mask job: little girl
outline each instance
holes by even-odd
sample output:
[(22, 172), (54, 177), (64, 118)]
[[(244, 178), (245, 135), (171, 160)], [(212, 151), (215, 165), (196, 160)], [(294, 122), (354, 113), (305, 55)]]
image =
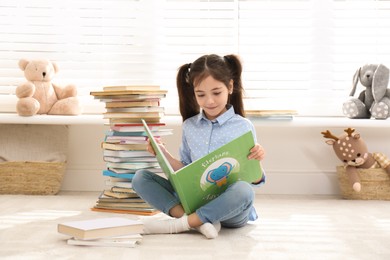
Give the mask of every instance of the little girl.
[[(250, 130), (252, 131), (256, 144), (248, 153), (248, 158), (261, 161), (264, 157), (265, 151), (256, 141), (256, 134), (254, 126), (248, 119), (244, 118), (243, 97), (243, 89), (241, 79), (242, 66), (238, 57), (234, 55), (227, 55), (223, 57), (213, 54), (202, 56), (192, 63), (182, 65), (179, 69), (177, 77), (177, 85), (181, 115), (183, 120), (182, 131), (182, 141), (179, 152), (180, 160), (174, 158), (161, 142), (159, 145), (175, 171), (220, 147)], [(221, 227), (236, 228), (244, 226), (247, 222), (257, 219), (257, 215), (253, 206), (254, 194), (252, 186), (259, 185), (264, 182), (264, 177), (251, 184), (243, 181), (238, 181), (231, 185), (218, 197), (198, 209), (193, 213), (187, 216), (169, 181), (147, 170), (143, 169), (136, 172), (132, 182), (133, 187), (140, 197), (159, 210), (172, 217), (172, 219), (148, 221), (144, 222), (144, 234), (178, 233), (187, 231), (194, 228), (208, 238), (216, 238)], [(148, 151), (155, 153), (149, 144)]]

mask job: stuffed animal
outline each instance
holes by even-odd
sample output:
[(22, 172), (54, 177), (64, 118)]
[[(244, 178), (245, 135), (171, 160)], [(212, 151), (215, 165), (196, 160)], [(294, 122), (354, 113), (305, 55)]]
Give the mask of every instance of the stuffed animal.
[(31, 60), (21, 59), (19, 62), (19, 66), (22, 71), (24, 71), (24, 75), (27, 81), (16, 88), (16, 95), (19, 99), (16, 106), (17, 113), (21, 116), (32, 116), (36, 114), (67, 115), (78, 115), (81, 111), (77, 95), (77, 88), (73, 85), (68, 85), (64, 87), (61, 87), (51, 82), (58, 70), (57, 64), (48, 60)]
[[(387, 119), (390, 115), (390, 89), (387, 88), (389, 80), (389, 69), (385, 66), (381, 64), (378, 65), (374, 64), (367, 64), (357, 70), (353, 77), (353, 86), (350, 95), (351, 98), (343, 104), (343, 112), (347, 117), (355, 119), (360, 118), (369, 118), (373, 117), (376, 119)], [(365, 90), (361, 92), (358, 98), (353, 98), (359, 81), (365, 88)]]
[(371, 168), (384, 168), (390, 175), (390, 161), (384, 154), (380, 153), (369, 153), (365, 142), (360, 136), (360, 134), (354, 133), (355, 129), (349, 128), (344, 130), (345, 134), (339, 137), (335, 136), (328, 130), (325, 132), (321, 132), (325, 138), (331, 138), (325, 142), (330, 145), (332, 145), (337, 157), (342, 161), (345, 165), (346, 172), (351, 183), (353, 189), (358, 193), (361, 189), (361, 185), (359, 176), (357, 172), (358, 168), (366, 169)]

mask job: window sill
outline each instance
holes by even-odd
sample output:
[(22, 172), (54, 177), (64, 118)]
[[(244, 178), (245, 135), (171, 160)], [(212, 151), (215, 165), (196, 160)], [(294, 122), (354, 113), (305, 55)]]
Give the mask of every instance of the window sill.
[[(279, 119), (257, 118), (251, 118), (251, 120), (257, 127), (363, 127), (386, 128), (390, 128), (390, 119), (386, 120), (364, 119), (351, 119), (343, 117), (308, 117), (296, 116), (291, 119)], [(103, 125), (109, 121), (104, 119), (101, 114), (84, 114), (76, 116), (44, 115), (37, 115), (30, 117), (22, 117), (14, 113), (0, 113), (0, 124), (38, 124), (59, 125), (57, 124), (66, 125)], [(180, 116), (165, 116), (162, 121), (168, 125), (181, 125), (182, 121)]]
[(250, 119), (256, 126), (265, 127), (351, 127), (356, 128), (361, 127), (386, 128), (390, 128), (390, 119), (386, 120), (366, 119), (351, 119), (344, 117), (310, 117), (296, 116), (291, 119), (260, 119), (262, 118)]
[(29, 117), (23, 117), (18, 115), (14, 113), (0, 113), (0, 124), (36, 124), (59, 125), (102, 125), (107, 122), (100, 113), (97, 115), (89, 114), (74, 116), (49, 115), (37, 115)]

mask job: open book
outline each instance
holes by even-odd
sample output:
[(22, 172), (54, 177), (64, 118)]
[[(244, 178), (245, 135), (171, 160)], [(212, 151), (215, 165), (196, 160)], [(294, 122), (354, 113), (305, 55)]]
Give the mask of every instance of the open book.
[(169, 162), (160, 148), (149, 128), (144, 120), (142, 121), (161, 168), (177, 193), (184, 209), (188, 215), (200, 207), (217, 197), (226, 190), (229, 185), (239, 180), (246, 181), (250, 183), (262, 178), (262, 170), (259, 161), (246, 159), (250, 150), (254, 145), (254, 139), (251, 131), (246, 133), (207, 155), (176, 171), (173, 170)]

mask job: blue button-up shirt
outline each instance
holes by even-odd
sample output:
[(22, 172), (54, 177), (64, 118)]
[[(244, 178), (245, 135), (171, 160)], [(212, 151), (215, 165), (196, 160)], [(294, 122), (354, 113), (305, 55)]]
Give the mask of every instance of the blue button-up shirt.
[(230, 106), (227, 111), (211, 122), (203, 113), (201, 113), (188, 119), (183, 123), (182, 130), (182, 143), (180, 149), (180, 155), (182, 163), (186, 165), (206, 155), (245, 133), (249, 131), (252, 131), (256, 143), (257, 141), (255, 129), (251, 121), (235, 113), (233, 106)]

